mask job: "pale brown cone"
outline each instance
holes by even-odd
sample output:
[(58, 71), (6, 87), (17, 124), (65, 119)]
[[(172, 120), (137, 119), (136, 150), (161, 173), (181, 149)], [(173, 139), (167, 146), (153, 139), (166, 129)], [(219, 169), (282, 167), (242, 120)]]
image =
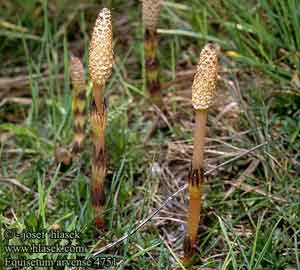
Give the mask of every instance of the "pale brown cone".
[(90, 75), (94, 85), (104, 85), (106, 80), (111, 76), (113, 63), (113, 56), (112, 33), (112, 28), (111, 15), (109, 9), (103, 8), (98, 15), (94, 26), (91, 40), (89, 50), (89, 67)]
[(142, 12), (143, 20), (145, 27), (149, 30), (153, 32), (156, 32), (156, 30), (159, 18), (161, 6), (161, 0), (142, 0)]
[(218, 53), (219, 49), (218, 45), (213, 44), (209, 42), (202, 50), (200, 54), (200, 58), (192, 87), (192, 103), (195, 110), (206, 110), (212, 105), (216, 87), (217, 82), (218, 64)]

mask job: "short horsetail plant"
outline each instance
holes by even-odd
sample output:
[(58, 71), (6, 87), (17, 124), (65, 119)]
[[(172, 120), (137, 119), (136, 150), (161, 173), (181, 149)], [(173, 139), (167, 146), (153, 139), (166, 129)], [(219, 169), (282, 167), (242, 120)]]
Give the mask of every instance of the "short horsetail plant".
[(85, 98), (86, 94), (85, 90), (86, 88), (84, 74), (84, 69), (80, 59), (76, 57), (71, 55), (70, 67), (71, 79), (74, 91), (73, 96), (72, 103), (72, 107), (74, 119), (74, 136), (72, 150), (73, 153), (76, 154), (82, 151), (85, 134), (84, 132), (85, 122), (85, 109), (86, 103)]
[(73, 140), (72, 147), (71, 151), (68, 150), (61, 147), (55, 148), (55, 161), (61, 164), (60, 171), (65, 172), (72, 164), (74, 154), (75, 155), (81, 151), (83, 147), (83, 143), (85, 135), (84, 133), (85, 119), (85, 107), (86, 103), (85, 98), (85, 87), (84, 69), (80, 59), (72, 55), (71, 54), (70, 65), (70, 71), (71, 79), (74, 90), (72, 100), (72, 108), (74, 120), (74, 135)]
[(145, 57), (146, 79), (146, 86), (153, 104), (157, 105), (161, 110), (163, 107), (163, 101), (161, 92), (161, 88), (159, 76), (159, 63), (157, 55), (158, 43), (158, 36), (156, 30), (159, 18), (161, 5), (161, 0), (142, 0), (142, 16), (145, 30), (144, 35), (144, 51)]
[(189, 203), (187, 223), (187, 231), (184, 243), (184, 262), (188, 262), (193, 255), (195, 246), (200, 219), (200, 215), (202, 204), (202, 194), (204, 175), (204, 143), (208, 109), (212, 104), (217, 81), (218, 63), (218, 46), (209, 42), (201, 52), (199, 62), (192, 87), (192, 102), (195, 112), (194, 144), (192, 163), (188, 178), (189, 192)]
[(112, 72), (113, 58), (112, 35), (112, 28), (111, 15), (109, 9), (104, 8), (99, 13), (94, 26), (89, 49), (89, 67), (90, 75), (93, 85), (93, 97), (91, 109), (91, 121), (93, 148), (91, 182), (91, 190), (92, 204), (95, 223), (97, 228), (102, 229), (105, 225), (103, 215), (103, 211), (105, 200), (104, 182), (106, 174), (106, 161), (105, 138), (105, 134), (107, 115), (106, 107), (104, 97), (104, 92), (105, 84)]

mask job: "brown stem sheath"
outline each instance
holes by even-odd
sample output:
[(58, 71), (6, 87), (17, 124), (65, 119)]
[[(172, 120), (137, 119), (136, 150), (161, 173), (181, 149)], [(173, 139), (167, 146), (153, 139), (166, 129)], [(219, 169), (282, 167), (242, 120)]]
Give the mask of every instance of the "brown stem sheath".
[(97, 111), (101, 112), (103, 110), (104, 102), (104, 95), (103, 91), (105, 86), (103, 85), (98, 84), (94, 84), (93, 87), (93, 96)]
[(145, 32), (144, 45), (145, 57), (146, 79), (146, 86), (149, 93), (150, 98), (153, 104), (155, 104), (158, 108), (163, 109), (163, 101), (161, 93), (161, 86), (159, 78), (159, 61), (157, 55), (158, 42), (158, 38), (157, 34), (153, 31), (146, 29)]

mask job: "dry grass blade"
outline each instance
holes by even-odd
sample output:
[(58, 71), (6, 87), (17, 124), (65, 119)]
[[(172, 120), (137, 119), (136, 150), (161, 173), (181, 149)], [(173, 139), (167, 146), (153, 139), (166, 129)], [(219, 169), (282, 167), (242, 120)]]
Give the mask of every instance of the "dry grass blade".
[(256, 193), (264, 196), (276, 201), (283, 202), (285, 203), (288, 202), (286, 199), (276, 196), (269, 194), (257, 187), (254, 187), (248, 184), (242, 182), (238, 183), (227, 181), (225, 182), (235, 187), (236, 188), (240, 189), (246, 192), (247, 193), (255, 192)]
[(32, 100), (31, 98), (27, 98), (11, 97), (7, 97), (9, 98), (4, 98), (0, 103), (0, 107), (6, 104), (7, 103), (13, 103), (23, 105), (30, 105), (32, 104)]
[(232, 183), (233, 187), (229, 188), (231, 189), (227, 191), (224, 197), (224, 199), (226, 199), (235, 191), (236, 187), (240, 187), (243, 183), (245, 179), (251, 175), (256, 169), (260, 163), (260, 162), (261, 161), (256, 159), (252, 161), (248, 167), (242, 174), (238, 179), (236, 182)]

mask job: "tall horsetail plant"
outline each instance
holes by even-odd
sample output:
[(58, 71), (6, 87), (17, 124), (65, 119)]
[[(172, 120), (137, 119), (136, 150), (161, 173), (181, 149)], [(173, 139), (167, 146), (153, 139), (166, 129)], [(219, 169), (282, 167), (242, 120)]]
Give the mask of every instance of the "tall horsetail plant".
[(113, 58), (112, 31), (111, 13), (108, 8), (103, 8), (98, 15), (94, 26), (89, 49), (89, 69), (90, 75), (93, 85), (93, 96), (91, 110), (91, 123), (93, 147), (92, 163), (91, 182), (91, 189), (92, 205), (95, 224), (98, 229), (103, 229), (105, 225), (103, 214), (105, 199), (104, 183), (106, 174), (106, 164), (105, 135), (107, 116), (107, 112), (104, 97), (104, 90), (106, 82), (112, 74)]
[(212, 105), (217, 82), (218, 62), (218, 53), (219, 49), (218, 45), (209, 43), (201, 50), (199, 62), (192, 87), (192, 102), (195, 113), (194, 144), (192, 163), (188, 178), (189, 192), (189, 204), (187, 222), (187, 231), (184, 243), (184, 263), (187, 263), (192, 257), (194, 253), (194, 247), (196, 242), (202, 204), (202, 195), (204, 176), (204, 146), (205, 132), (207, 120), (208, 109)]
[(159, 63), (157, 55), (158, 43), (157, 26), (159, 18), (161, 6), (161, 0), (142, 0), (142, 17), (145, 30), (144, 31), (144, 52), (145, 58), (146, 80), (146, 86), (150, 96), (152, 103), (158, 106), (161, 110), (163, 107), (163, 101), (161, 92), (161, 88), (159, 74)]
[(74, 136), (73, 140), (72, 153), (76, 154), (82, 151), (85, 135), (84, 131), (85, 123), (85, 111), (86, 101), (85, 97), (86, 93), (86, 89), (84, 73), (84, 69), (80, 59), (76, 57), (71, 55), (70, 68), (71, 79), (74, 90), (72, 102), (72, 107), (74, 118)]

